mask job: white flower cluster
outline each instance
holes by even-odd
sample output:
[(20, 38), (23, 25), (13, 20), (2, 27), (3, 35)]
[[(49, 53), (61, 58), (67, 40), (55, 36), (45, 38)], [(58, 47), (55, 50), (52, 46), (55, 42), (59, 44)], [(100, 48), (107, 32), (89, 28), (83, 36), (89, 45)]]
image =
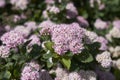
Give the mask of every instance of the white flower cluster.
[(48, 6), (50, 7), (46, 10), (49, 10), (49, 12), (56, 14), (60, 12), (60, 9), (58, 7), (54, 6)]
[(89, 0), (90, 6), (90, 7), (94, 8), (92, 7), (95, 7), (96, 2), (97, 3), (99, 10), (103, 10), (105, 8), (105, 4), (101, 2), (103, 1), (100, 0)]
[(120, 29), (119, 29), (115, 27), (113, 27), (113, 28), (109, 33), (112, 37), (116, 38), (120, 38), (120, 34), (118, 33), (120, 33)]
[(120, 55), (120, 46), (116, 46), (115, 48), (113, 47), (109, 47), (109, 51), (112, 53), (112, 57), (119, 57)]
[(78, 15), (78, 12), (76, 8), (72, 2), (71, 2), (66, 5), (67, 15), (66, 17), (69, 19), (74, 18)]
[(116, 60), (114, 60), (113, 63), (113, 67), (114, 67), (120, 70), (120, 59)]
[(69, 75), (68, 74), (67, 71), (59, 67), (57, 67), (57, 69), (55, 71), (56, 75), (56, 79), (55, 80), (56, 80), (59, 79), (57, 80), (61, 80), (65, 77)]
[(87, 70), (89, 71), (80, 70), (80, 72), (79, 72), (81, 76), (81, 80), (97, 80), (97, 76), (95, 72), (91, 71)]
[(95, 42), (99, 42), (101, 45), (99, 49), (100, 50), (107, 50), (108, 48), (107, 43), (108, 45), (108, 41), (103, 37), (99, 36), (94, 32), (83, 29), (85, 30), (86, 39), (85, 37), (85, 42), (86, 44), (90, 44)]
[(16, 9), (20, 9), (23, 10), (27, 8), (27, 5), (29, 1), (27, 0), (10, 0), (10, 3), (15, 6)]
[(32, 21), (28, 21), (30, 22), (27, 22), (24, 24), (28, 30), (32, 31), (36, 29), (37, 29), (37, 26), (36, 22)]
[(9, 56), (10, 48), (6, 46), (0, 46), (0, 56), (1, 58), (5, 58)]
[(21, 33), (23, 37), (26, 37), (30, 34), (30, 30), (24, 26), (20, 26), (22, 25), (18, 26), (20, 25), (16, 26), (14, 29), (14, 31)]
[(106, 36), (107, 39), (112, 42), (112, 38), (120, 38), (120, 30), (118, 22), (116, 25), (115, 23), (117, 22), (114, 22), (113, 25), (113, 27)]
[(81, 70), (78, 72), (68, 72), (65, 70), (59, 67), (60, 68), (58, 68), (55, 70), (56, 76), (55, 80), (96, 80), (97, 75), (96, 74), (95, 72), (91, 71), (87, 71)]
[(106, 51), (102, 53), (97, 55), (96, 58), (96, 59), (98, 62), (99, 63), (100, 63), (102, 67), (107, 68), (108, 68), (112, 66), (112, 61), (110, 53), (107, 51)]
[(47, 8), (42, 12), (43, 16), (43, 18), (48, 19), (49, 19), (48, 13), (50, 13), (48, 12), (56, 14), (60, 13), (60, 9), (56, 6), (52, 5), (54, 6), (48, 5), (47, 4)]
[(98, 37), (98, 36), (95, 32), (89, 31), (85, 29), (84, 28), (85, 32), (84, 30), (86, 37), (85, 42), (88, 44), (90, 44), (94, 42), (95, 42), (95, 41)]
[(104, 30), (102, 29), (107, 29), (108, 27), (108, 23), (104, 21), (100, 20), (102, 19), (97, 19), (94, 24), (95, 28), (97, 29)]

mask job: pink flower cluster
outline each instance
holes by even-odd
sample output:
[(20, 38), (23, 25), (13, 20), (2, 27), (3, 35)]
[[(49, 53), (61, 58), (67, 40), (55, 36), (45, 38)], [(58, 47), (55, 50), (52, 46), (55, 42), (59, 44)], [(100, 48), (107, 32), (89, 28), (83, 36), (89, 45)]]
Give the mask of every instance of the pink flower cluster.
[(120, 29), (120, 20), (116, 20), (113, 22), (113, 26), (119, 29)]
[(79, 26), (80, 25), (76, 23), (68, 24), (57, 24), (59, 25), (55, 24), (51, 24), (53, 23), (49, 24), (48, 23), (44, 25), (42, 26), (44, 26), (40, 32), (42, 32), (40, 33), (46, 32), (50, 33), (52, 37), (52, 41), (54, 42), (54, 48), (55, 52), (56, 52), (61, 55), (64, 54), (69, 50), (72, 52), (74, 53), (72, 54), (82, 53), (80, 52), (84, 49), (82, 41), (84, 36), (84, 30)]
[(66, 7), (67, 13), (67, 17), (68, 19), (75, 18), (78, 14), (78, 12), (76, 8), (72, 2), (71, 2), (67, 4)]
[(107, 44), (108, 44), (107, 38), (106, 40), (104, 37), (97, 37), (96, 41), (100, 43), (101, 45), (100, 50), (107, 50), (108, 48)]
[(88, 21), (86, 20), (85, 19), (85, 18), (81, 16), (77, 16), (77, 20), (79, 24), (83, 27), (88, 27), (89, 25)]
[(74, 53), (72, 54), (82, 53), (80, 52), (84, 49), (82, 41), (84, 36), (84, 32), (83, 29), (78, 25), (80, 24), (74, 23), (70, 24), (65, 24), (55, 25), (57, 26), (53, 28), (52, 32), (51, 36), (52, 34), (52, 41), (54, 42), (54, 46), (55, 52), (56, 52), (61, 55), (62, 54), (63, 54), (69, 50), (72, 52)]
[(37, 63), (33, 62), (29, 62), (31, 63), (27, 63), (25, 67), (23, 69), (21, 75), (21, 80), (40, 80), (40, 74), (39, 69), (40, 71), (40, 67)]
[(23, 44), (24, 38), (20, 33), (13, 30), (13, 31), (8, 32), (4, 34), (2, 34), (4, 35), (0, 38), (3, 43), (4, 44), (9, 47), (12, 48), (17, 46), (21, 44), (22, 42)]
[(103, 21), (100, 19), (96, 19), (95, 23), (94, 24), (95, 28), (101, 30), (107, 29), (109, 27), (108, 22), (104, 21)]
[(0, 0), (0, 8), (5, 6), (6, 3), (5, 0)]
[(30, 44), (29, 42), (29, 46), (31, 46), (35, 44), (41, 45), (40, 44), (40, 40), (38, 36), (36, 35), (31, 35), (33, 36), (30, 36), (29, 40), (31, 40)]

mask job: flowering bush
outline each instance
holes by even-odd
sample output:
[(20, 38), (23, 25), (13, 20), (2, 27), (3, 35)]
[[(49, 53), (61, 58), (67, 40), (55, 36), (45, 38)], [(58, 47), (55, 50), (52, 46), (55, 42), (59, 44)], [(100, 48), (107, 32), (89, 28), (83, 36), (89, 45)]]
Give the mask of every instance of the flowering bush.
[(120, 42), (119, 44), (120, 38), (120, 12), (119, 8), (120, 2), (119, 0), (113, 0), (115, 1), (107, 0), (0, 0), (0, 80), (120, 80)]

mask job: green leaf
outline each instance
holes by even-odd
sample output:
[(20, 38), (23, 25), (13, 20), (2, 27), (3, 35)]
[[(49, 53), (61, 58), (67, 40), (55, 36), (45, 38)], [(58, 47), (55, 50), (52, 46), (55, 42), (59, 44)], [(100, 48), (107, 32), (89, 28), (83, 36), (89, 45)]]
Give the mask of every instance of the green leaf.
[(19, 77), (19, 73), (20, 74), (18, 70), (16, 68), (13, 73), (13, 74), (15, 77)]
[(12, 64), (14, 63), (10, 62), (6, 64), (5, 67), (8, 68), (12, 67), (14, 65)]
[(47, 63), (47, 67), (50, 68), (53, 66), (53, 62), (52, 64), (48, 59)]
[(5, 71), (3, 77), (5, 79), (10, 79), (11, 75), (12, 74), (8, 71)]
[(116, 69), (114, 70), (114, 74), (116, 78), (116, 80), (120, 80), (120, 70)]
[(53, 56), (49, 51), (49, 53), (43, 54), (43, 58), (46, 59), (48, 59)]
[(51, 47), (53, 46), (53, 42), (47, 41), (49, 42), (47, 42), (44, 44), (47, 49), (53, 52), (55, 50)]
[(12, 60), (13, 59), (17, 61), (20, 57), (20, 55), (19, 54), (15, 54), (12, 56)]
[(81, 60), (81, 62), (85, 63), (89, 63), (93, 61), (93, 56), (90, 54), (88, 54), (88, 57), (84, 59)]
[(71, 66), (71, 62), (70, 58), (63, 57), (62, 60), (63, 65), (69, 70)]
[(75, 58), (81, 62), (85, 63), (89, 63), (93, 61), (93, 57), (91, 53), (90, 55), (90, 52), (85, 49), (86, 50), (81, 51), (83, 52), (78, 55), (75, 55)]
[(59, 55), (57, 53), (53, 53), (53, 57), (55, 58), (59, 58)]

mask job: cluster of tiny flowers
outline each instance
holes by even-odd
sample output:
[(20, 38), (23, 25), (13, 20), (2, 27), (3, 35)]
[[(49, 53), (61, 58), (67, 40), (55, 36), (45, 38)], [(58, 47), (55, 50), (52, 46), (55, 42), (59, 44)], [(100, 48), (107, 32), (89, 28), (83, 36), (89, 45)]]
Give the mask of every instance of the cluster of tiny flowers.
[(120, 38), (120, 34), (118, 33), (120, 33), (120, 29), (119, 29), (115, 27), (113, 27), (113, 28), (109, 33), (112, 37), (116, 38)]
[(14, 15), (14, 19), (13, 20), (15, 23), (21, 19), (21, 17), (17, 15)]
[(88, 27), (89, 26), (89, 22), (88, 24), (87, 20), (85, 20), (85, 18), (81, 16), (77, 16), (77, 20), (79, 24), (83, 27)]
[(98, 37), (98, 36), (95, 32), (89, 31), (85, 29), (84, 28), (86, 38), (85, 39), (85, 43), (88, 44), (94, 43)]
[(37, 63), (33, 62), (29, 62), (31, 63), (27, 63), (25, 67), (23, 69), (21, 75), (21, 80), (40, 80), (40, 74), (39, 69), (40, 71), (40, 67)]
[(31, 46), (35, 44), (41, 45), (40, 44), (40, 40), (38, 36), (36, 35), (31, 35), (33, 36), (30, 36), (29, 40), (31, 40), (30, 44), (29, 42), (29, 46)]
[(6, 3), (5, 0), (0, 0), (0, 8), (5, 6)]
[(54, 6), (48, 6), (47, 10), (52, 13), (56, 14), (60, 12), (60, 9), (58, 7)]
[(100, 43), (101, 43), (100, 51), (101, 50), (107, 50), (108, 48), (107, 43), (108, 45), (108, 41), (103, 37), (99, 37), (95, 40)]
[(90, 44), (95, 42), (99, 42), (101, 45), (99, 49), (100, 50), (107, 50), (108, 48), (107, 43), (108, 45), (108, 43), (107, 39), (103, 38), (105, 37), (99, 36), (94, 32), (83, 29), (85, 30), (86, 39), (85, 37), (85, 42), (86, 44)]
[(112, 42), (112, 38), (120, 38), (120, 33), (119, 35), (120, 31), (120, 24), (119, 26), (120, 22), (119, 20), (113, 22), (113, 28), (108, 32), (110, 33), (106, 34), (106, 38), (110, 41)]
[(82, 80), (80, 75), (78, 74), (80, 73), (75, 72), (67, 73), (66, 70), (61, 69), (63, 68), (57, 68), (55, 72), (56, 73), (56, 77), (55, 80)]
[(15, 6), (16, 9), (20, 9), (23, 10), (27, 8), (28, 0), (10, 0), (10, 3)]
[(94, 24), (95, 28), (100, 30), (107, 29), (109, 27), (108, 22), (102, 21), (101, 19), (97, 19)]
[(113, 26), (119, 29), (120, 29), (120, 20), (117, 20), (113, 21)]
[(82, 80), (80, 74), (76, 72), (71, 72), (68, 77), (68, 80)]
[(13, 18), (13, 22), (15, 23), (21, 20), (22, 19), (26, 19), (26, 16), (23, 14), (19, 15), (14, 15)]
[(65, 72), (67, 71), (61, 68), (57, 68), (55, 72), (56, 73), (56, 77), (55, 80), (96, 80), (97, 75), (96, 74), (95, 72), (91, 71), (87, 71), (81, 70), (78, 72)]
[(54, 42), (54, 46), (55, 52), (56, 52), (61, 55), (68, 51), (69, 49), (72, 53), (73, 51), (73, 54), (82, 53), (80, 52), (84, 49), (82, 41), (84, 37), (84, 31), (77, 23), (74, 23), (70, 24), (63, 24), (55, 25), (55, 26), (52, 31), (52, 35), (51, 33), (52, 37), (52, 41)]
[(42, 69), (40, 73), (40, 79), (38, 80), (53, 80), (49, 73), (49, 72), (44, 69)]
[(67, 13), (67, 17), (68, 19), (73, 18), (75, 18), (78, 14), (77, 10), (73, 3), (71, 2), (67, 4), (66, 7)]
[(37, 26), (36, 22), (32, 21), (28, 21), (30, 22), (26, 22), (24, 25), (26, 26), (27, 30), (33, 31), (38, 28), (37, 27)]
[(24, 38), (20, 33), (13, 30), (9, 32), (6, 32), (6, 33), (2, 35), (0, 39), (1, 39), (2, 43), (11, 48), (15, 47), (23, 43), (24, 39)]
[(43, 18), (48, 19), (49, 19), (48, 13), (47, 10), (45, 10), (42, 12)]
[(64, 77), (68, 76), (68, 75), (67, 71), (61, 68), (62, 67), (57, 67), (57, 68), (54, 72), (56, 73), (56, 77), (55, 80), (63, 80)]
[(97, 59), (98, 63), (101, 63), (101, 66), (105, 68), (108, 68), (112, 66), (112, 62), (110, 53), (107, 51), (106, 51), (102, 53), (97, 55), (96, 57), (96, 61)]
[(97, 80), (97, 76), (95, 72), (91, 71), (87, 70), (89, 71), (82, 70), (81, 69), (79, 73), (81, 76), (81, 80)]
[(5, 58), (9, 56), (10, 48), (6, 46), (0, 46), (0, 56), (1, 58)]
[(113, 63), (113, 67), (114, 67), (120, 70), (120, 59), (116, 60), (114, 60)]
[(120, 55), (120, 46), (116, 46), (115, 48), (113, 47), (109, 47), (109, 51), (112, 53), (112, 57), (119, 57)]
[(39, 24), (38, 28), (42, 28), (40, 31), (41, 36), (42, 35), (48, 33), (46, 34), (51, 34), (51, 30), (53, 29), (54, 25), (57, 25), (49, 20), (46, 21), (43, 21), (43, 22)]
[(45, 3), (48, 4), (54, 4), (56, 1), (60, 3), (63, 1), (61, 0), (45, 0)]
[(89, 3), (90, 1), (90, 6), (93, 8), (95, 6), (95, 2), (97, 2), (98, 6), (99, 11), (100, 10), (103, 10), (105, 8), (105, 4), (100, 1), (102, 0), (90, 0)]
[(47, 4), (51, 4), (55, 3), (55, 0), (45, 0), (46, 5)]
[(99, 6), (101, 4), (101, 0), (94, 0), (90, 0), (90, 6), (93, 7), (94, 7), (94, 5), (95, 1), (98, 3)]
[(14, 31), (19, 32), (21, 34), (22, 34), (23, 37), (27, 37), (30, 33), (30, 29), (26, 28), (28, 27), (22, 26), (16, 26), (14, 29)]

